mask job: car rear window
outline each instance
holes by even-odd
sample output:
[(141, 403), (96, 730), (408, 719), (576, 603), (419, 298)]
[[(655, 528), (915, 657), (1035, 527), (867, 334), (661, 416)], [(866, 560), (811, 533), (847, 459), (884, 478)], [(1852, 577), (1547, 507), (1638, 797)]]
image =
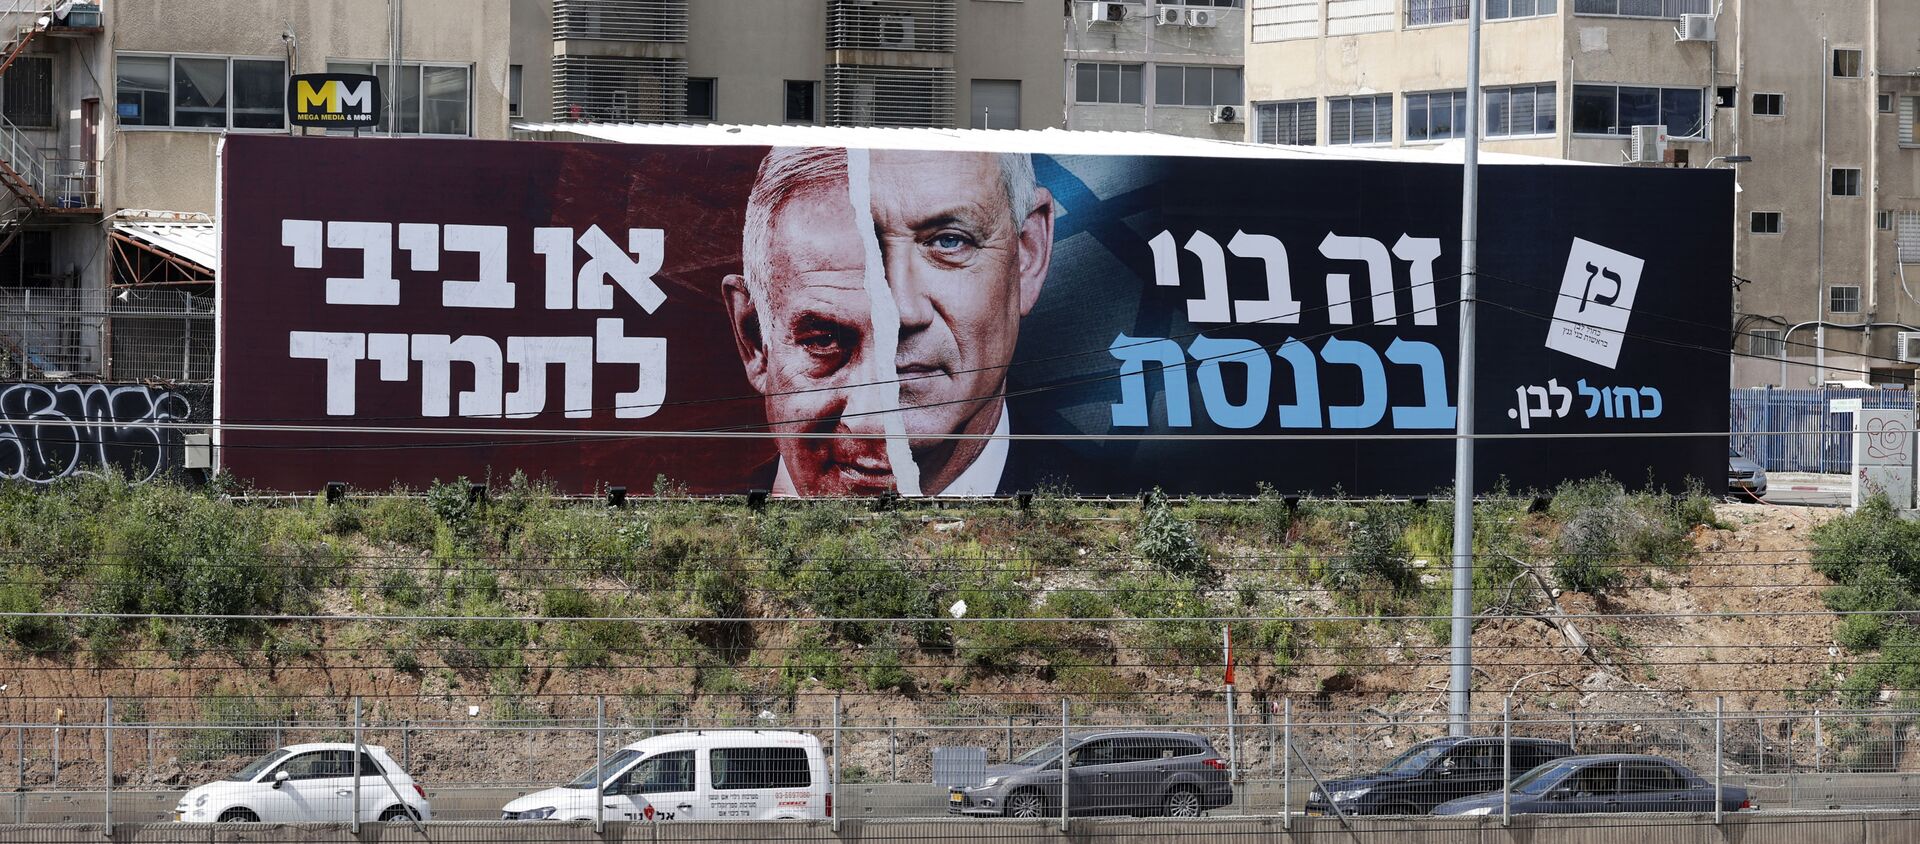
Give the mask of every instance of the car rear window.
[(1149, 761), (1184, 757), (1202, 754), (1204, 749), (1192, 741), (1171, 737), (1141, 737), (1118, 740), (1120, 754), (1125, 761)]
[(716, 790), (733, 790), (783, 788), (804, 788), (812, 785), (810, 768), (805, 749), (796, 747), (741, 747), (737, 748), (717, 748), (710, 751), (711, 777)]

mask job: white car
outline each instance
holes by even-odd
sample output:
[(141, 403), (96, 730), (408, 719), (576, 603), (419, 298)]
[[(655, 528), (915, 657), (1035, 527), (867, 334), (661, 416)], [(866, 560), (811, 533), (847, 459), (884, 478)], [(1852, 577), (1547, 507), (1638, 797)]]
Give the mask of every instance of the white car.
[[(353, 745), (349, 743), (295, 744), (270, 752), (228, 778), (191, 789), (174, 808), (174, 819), (183, 822), (320, 822), (349, 823), (353, 794)], [(431, 809), (423, 791), (381, 746), (364, 745), (360, 761), (360, 821), (430, 820)]]
[(594, 820), (594, 790), (597, 781), (603, 785), (602, 821), (818, 819), (832, 816), (831, 780), (819, 738), (804, 733), (771, 731), (702, 731), (661, 735), (626, 746), (564, 786), (528, 794), (503, 806), (502, 820)]

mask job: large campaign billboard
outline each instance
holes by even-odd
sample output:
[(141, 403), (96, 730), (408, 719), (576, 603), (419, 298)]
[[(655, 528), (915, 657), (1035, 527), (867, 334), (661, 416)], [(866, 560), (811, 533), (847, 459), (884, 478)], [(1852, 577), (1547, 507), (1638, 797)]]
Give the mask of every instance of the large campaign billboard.
[[(1425, 494), (1451, 485), (1457, 398), (1461, 167), (1326, 156), (1220, 157), (854, 148), (234, 136), (223, 150), (219, 397), (221, 467), (265, 489), (312, 490), (332, 480), (369, 488), (525, 472), (570, 491), (650, 487), (660, 475), (695, 493), (991, 495), (1055, 484), (1084, 494), (1314, 492)], [(1485, 165), (1477, 376), (1480, 485), (1528, 489), (1599, 474), (1672, 488), (1722, 472), (1726, 405), (1732, 182), (1729, 172), (1560, 164)]]

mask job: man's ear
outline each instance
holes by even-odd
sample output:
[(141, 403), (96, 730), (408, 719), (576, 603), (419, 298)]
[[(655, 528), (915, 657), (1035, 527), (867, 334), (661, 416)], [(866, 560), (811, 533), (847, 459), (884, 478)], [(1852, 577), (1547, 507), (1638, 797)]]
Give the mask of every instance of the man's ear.
[(746, 281), (741, 275), (731, 274), (724, 278), (722, 292), (737, 350), (743, 365), (747, 379), (757, 392), (766, 394), (768, 365), (766, 345), (756, 304)]
[(1020, 312), (1023, 317), (1029, 313), (1036, 302), (1049, 270), (1053, 243), (1054, 223), (1054, 202), (1050, 192), (1044, 188), (1037, 188), (1034, 195), (1034, 204), (1023, 220), (1019, 232)]

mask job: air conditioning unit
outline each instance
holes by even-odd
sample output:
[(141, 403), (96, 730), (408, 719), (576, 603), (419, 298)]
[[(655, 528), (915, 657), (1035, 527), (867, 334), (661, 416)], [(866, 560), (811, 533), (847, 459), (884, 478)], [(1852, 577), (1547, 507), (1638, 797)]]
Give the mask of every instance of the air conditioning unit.
[(1904, 331), (1897, 334), (1897, 338), (1899, 357), (1903, 362), (1920, 362), (1920, 332), (1908, 332)]
[(1628, 161), (1635, 164), (1659, 164), (1664, 162), (1667, 141), (1666, 126), (1656, 125), (1638, 125), (1631, 127), (1630, 146)]
[(1093, 2), (1091, 6), (1090, 23), (1114, 23), (1126, 21), (1129, 15), (1129, 4), (1122, 2)]
[(883, 49), (914, 50), (915, 21), (913, 17), (902, 15), (885, 16), (881, 21), (877, 40), (879, 48)]
[(1216, 124), (1227, 123), (1242, 123), (1242, 113), (1240, 107), (1236, 105), (1219, 105), (1214, 107), (1211, 118), (1211, 122)]
[(1675, 31), (1678, 40), (1682, 42), (1712, 42), (1716, 40), (1716, 17), (1712, 14), (1682, 14), (1681, 25)]
[(1186, 9), (1185, 18), (1185, 25), (1194, 28), (1213, 28), (1218, 26), (1218, 13), (1216, 9), (1202, 8)]
[(1167, 6), (1158, 8), (1156, 20), (1156, 24), (1160, 26), (1186, 26), (1186, 11), (1183, 7)]

